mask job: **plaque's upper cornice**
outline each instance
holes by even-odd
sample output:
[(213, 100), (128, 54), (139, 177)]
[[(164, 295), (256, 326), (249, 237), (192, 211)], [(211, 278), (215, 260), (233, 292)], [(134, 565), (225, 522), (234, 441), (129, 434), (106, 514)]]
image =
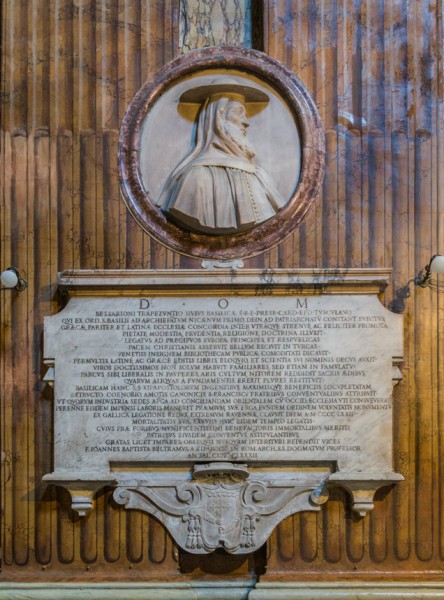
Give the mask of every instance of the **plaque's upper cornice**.
[(65, 271), (59, 274), (58, 283), (61, 289), (70, 296), (119, 295), (173, 295), (177, 296), (192, 295), (245, 295), (250, 296), (273, 295), (315, 295), (319, 293), (333, 295), (365, 294), (376, 295), (383, 293), (388, 284), (391, 270), (383, 268), (355, 269), (253, 269), (208, 271), (192, 270), (79, 270)]

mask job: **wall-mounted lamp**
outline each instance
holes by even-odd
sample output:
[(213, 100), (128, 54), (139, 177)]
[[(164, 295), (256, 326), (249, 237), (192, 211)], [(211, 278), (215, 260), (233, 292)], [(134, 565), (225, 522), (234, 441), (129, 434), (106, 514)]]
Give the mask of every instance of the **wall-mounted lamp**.
[(9, 268), (2, 272), (0, 278), (2, 284), (4, 289), (15, 289), (19, 291), (23, 291), (27, 287), (27, 283), (24, 279), (20, 278), (19, 272), (17, 268), (13, 267), (9, 267)]
[(415, 285), (422, 287), (429, 287), (437, 291), (444, 290), (444, 284), (438, 282), (437, 279), (432, 279), (432, 273), (444, 273), (444, 255), (433, 255), (425, 268), (415, 277)]

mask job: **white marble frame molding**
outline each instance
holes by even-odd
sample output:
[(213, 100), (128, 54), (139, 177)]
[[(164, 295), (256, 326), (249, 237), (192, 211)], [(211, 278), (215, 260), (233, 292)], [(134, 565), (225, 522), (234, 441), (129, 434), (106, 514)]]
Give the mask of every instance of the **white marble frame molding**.
[(0, 600), (84, 600), (112, 600), (124, 596), (126, 600), (397, 600), (444, 600), (444, 584), (440, 582), (413, 582), (391, 583), (358, 582), (348, 583), (335, 582), (319, 583), (256, 583), (252, 582), (174, 583), (100, 583), (96, 584), (84, 583), (26, 583), (2, 582), (0, 589)]

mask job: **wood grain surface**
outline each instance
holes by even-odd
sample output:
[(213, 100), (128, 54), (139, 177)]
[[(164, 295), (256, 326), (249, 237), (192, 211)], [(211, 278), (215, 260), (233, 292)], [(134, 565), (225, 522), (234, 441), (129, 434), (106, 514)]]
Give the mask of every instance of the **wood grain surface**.
[(393, 267), (392, 285), (383, 299), (389, 308), (405, 315), (405, 348), (404, 379), (394, 391), (394, 466), (406, 479), (395, 488), (379, 492), (372, 515), (361, 521), (351, 514), (344, 491), (334, 491), (320, 514), (300, 514), (286, 519), (271, 536), (264, 554), (239, 559), (219, 553), (201, 560), (179, 552), (164, 529), (146, 515), (120, 510), (110, 503), (110, 491), (100, 494), (94, 512), (84, 521), (73, 517), (66, 492), (42, 484), (41, 475), (52, 470), (52, 393), (42, 381), (42, 318), (60, 309), (56, 288), (57, 271), (78, 268), (199, 268), (199, 262), (174, 254), (149, 238), (128, 214), (120, 197), (117, 170), (117, 138), (121, 120), (133, 94), (161, 66), (179, 54), (179, 0), (2, 0), (0, 268), (16, 265), (29, 283), (25, 293), (1, 292), (0, 365), (1, 422), (0, 439), (5, 461), (1, 471), (1, 578), (14, 581), (239, 579), (267, 567), (261, 581), (289, 581), (342, 579), (431, 580), (441, 576), (444, 553), (444, 442), (444, 408), (444, 296), (413, 286), (412, 279), (435, 252), (444, 254), (443, 0), (266, 0), (255, 13), (263, 15), (262, 35), (253, 32), (253, 42), (294, 71), (313, 95), (326, 130), (326, 175), (322, 193), (302, 226), (278, 247), (248, 261), (247, 267)]

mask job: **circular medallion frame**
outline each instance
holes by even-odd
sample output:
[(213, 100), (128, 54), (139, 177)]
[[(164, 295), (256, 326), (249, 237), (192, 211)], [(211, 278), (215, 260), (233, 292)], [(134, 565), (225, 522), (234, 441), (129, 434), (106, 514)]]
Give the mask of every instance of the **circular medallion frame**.
[[(306, 89), (297, 77), (281, 63), (258, 51), (231, 47), (196, 49), (163, 66), (151, 81), (146, 82), (131, 101), (121, 126), (119, 145), (119, 164), (122, 194), (130, 212), (140, 226), (156, 240), (167, 247), (182, 254), (198, 258), (222, 261), (247, 258), (258, 254), (278, 244), (300, 224), (316, 197), (323, 179), (325, 156), (324, 130), (315, 103)], [(156, 204), (156, 199), (145, 189), (140, 164), (142, 130), (145, 120), (161, 97), (186, 77), (192, 76), (208, 70), (241, 72), (259, 79), (272, 88), (293, 114), (299, 133), (301, 145), (301, 156), (300, 171), (296, 187), (287, 203), (271, 218), (247, 231), (231, 234), (218, 234), (194, 232), (180, 226), (169, 219)]]

